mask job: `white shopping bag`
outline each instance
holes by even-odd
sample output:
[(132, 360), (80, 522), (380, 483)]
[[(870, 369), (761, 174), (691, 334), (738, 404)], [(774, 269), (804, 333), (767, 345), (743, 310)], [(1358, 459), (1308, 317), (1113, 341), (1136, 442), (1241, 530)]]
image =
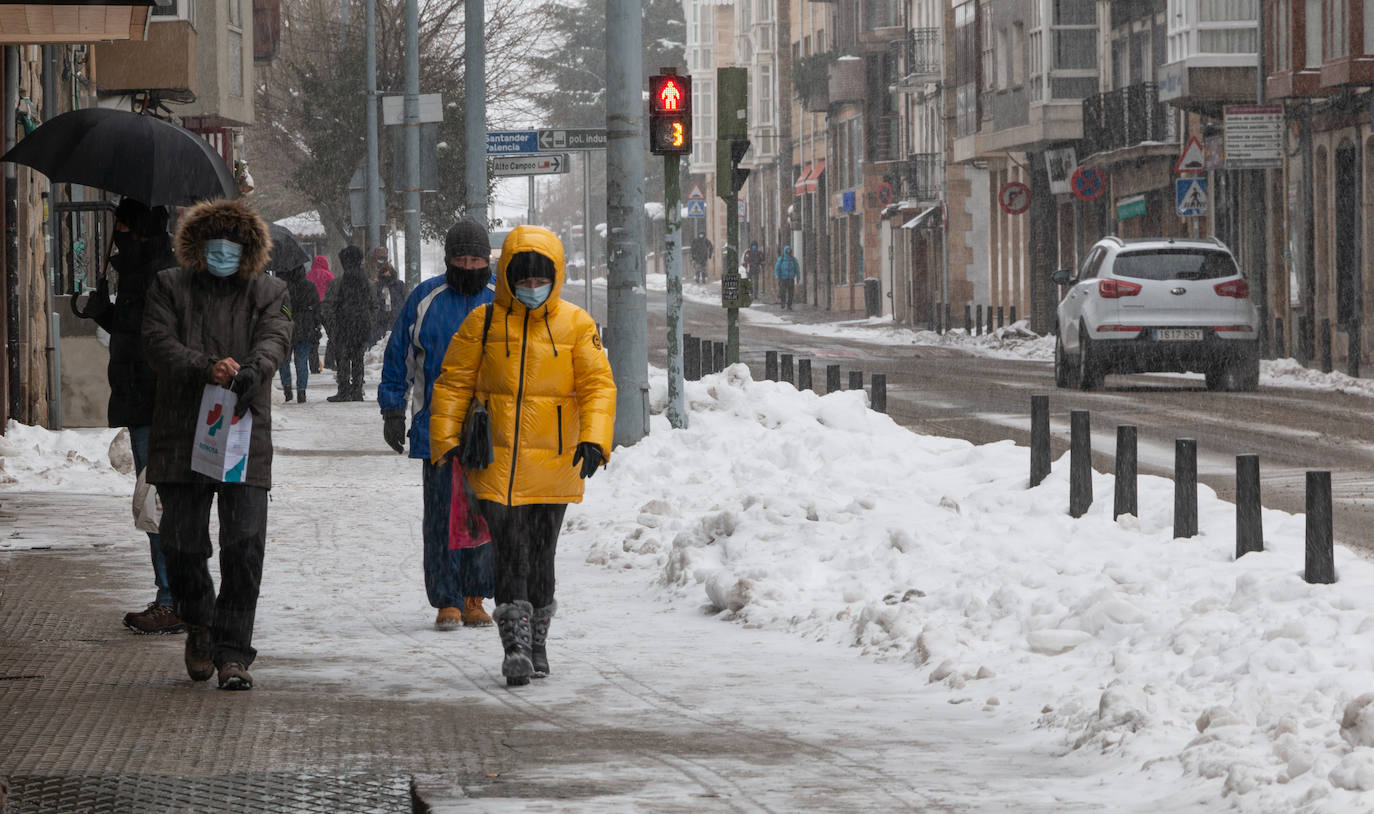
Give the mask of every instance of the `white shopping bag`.
[(146, 468), (138, 473), (132, 501), (132, 508), (135, 527), (139, 530), (151, 533), (158, 533), (162, 510), (161, 502), (155, 487), (146, 481)]
[(230, 483), (242, 483), (245, 478), (251, 439), (252, 417), (251, 410), (238, 419), (233, 414), (237, 399), (236, 393), (216, 385), (206, 385), (203, 391), (192, 452), (191, 469), (215, 480)]

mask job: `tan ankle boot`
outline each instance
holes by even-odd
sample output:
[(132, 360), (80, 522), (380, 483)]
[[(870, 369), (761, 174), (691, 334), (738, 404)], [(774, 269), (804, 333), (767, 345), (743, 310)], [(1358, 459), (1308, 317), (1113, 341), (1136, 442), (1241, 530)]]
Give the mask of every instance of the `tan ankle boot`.
[(461, 616), (463, 625), (472, 627), (479, 626), (488, 626), (493, 624), (493, 618), (485, 612), (482, 605), (483, 597), (466, 597)]

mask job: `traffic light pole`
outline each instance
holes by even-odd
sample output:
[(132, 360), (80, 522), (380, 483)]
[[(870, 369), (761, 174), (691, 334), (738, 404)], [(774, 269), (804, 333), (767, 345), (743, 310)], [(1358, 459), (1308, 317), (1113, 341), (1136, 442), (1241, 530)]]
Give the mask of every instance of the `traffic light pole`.
[(668, 395), (667, 416), (671, 426), (676, 429), (687, 429), (688, 415), (685, 406), (682, 316), (683, 305), (682, 294), (680, 180), (680, 156), (675, 154), (664, 155), (665, 193), (665, 240), (667, 287), (667, 329)]
[[(728, 276), (732, 274), (738, 277), (738, 245), (739, 237), (738, 214), (738, 192), (733, 189), (726, 202), (727, 232), (725, 255), (725, 267), (722, 271), (722, 286)], [(727, 337), (726, 360), (727, 364), (739, 363), (740, 344), (739, 327), (739, 307), (730, 305), (727, 309)]]

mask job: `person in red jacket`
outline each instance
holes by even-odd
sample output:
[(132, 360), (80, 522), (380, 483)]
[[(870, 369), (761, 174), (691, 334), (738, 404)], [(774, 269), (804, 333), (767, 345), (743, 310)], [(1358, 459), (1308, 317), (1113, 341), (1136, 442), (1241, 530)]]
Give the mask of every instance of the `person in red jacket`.
[[(318, 295), (318, 302), (323, 303), (327, 288), (334, 278), (327, 257), (323, 255), (317, 255), (314, 259), (310, 271), (306, 274), (306, 278), (315, 285)], [(310, 369), (312, 373), (322, 373), (322, 368), (319, 353), (319, 342), (322, 334), (321, 330), (322, 321), (317, 321), (310, 357)]]

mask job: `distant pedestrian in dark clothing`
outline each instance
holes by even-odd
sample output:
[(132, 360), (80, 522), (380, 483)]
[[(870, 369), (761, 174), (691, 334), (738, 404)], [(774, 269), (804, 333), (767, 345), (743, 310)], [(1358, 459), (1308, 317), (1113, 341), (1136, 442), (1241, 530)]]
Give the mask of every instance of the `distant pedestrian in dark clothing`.
[(381, 339), (391, 330), (406, 299), (406, 287), (404, 282), (400, 280), (395, 267), (388, 263), (383, 262), (378, 268), (378, 276), (374, 289), (377, 302), (377, 315), (375, 323), (374, 339)]
[(800, 279), (800, 268), (789, 244), (784, 248), (783, 253), (774, 264), (774, 274), (779, 286), (780, 304), (784, 310), (792, 310), (795, 283)]
[(360, 248), (350, 245), (341, 250), (338, 256), (341, 269), (340, 275), (328, 288), (323, 307), (323, 312), (330, 345), (334, 350), (339, 392), (326, 398), (329, 402), (364, 401), (363, 355), (371, 343), (371, 333), (375, 325), (377, 306), (372, 286), (368, 281), (362, 266), (363, 254)]
[(693, 264), (697, 283), (705, 283), (707, 279), (707, 265), (713, 252), (713, 246), (710, 240), (703, 234), (699, 234), (693, 241), (690, 248), (690, 254)]
[[(334, 276), (330, 269), (327, 257), (323, 255), (317, 255), (314, 259), (310, 270), (306, 276), (316, 287), (319, 301), (322, 305), (328, 286), (333, 280)], [(321, 373), (323, 368), (319, 353), (319, 342), (323, 329), (322, 310), (318, 315), (316, 331), (310, 357), (311, 373)]]
[(750, 247), (745, 252), (743, 261), (747, 269), (749, 278), (753, 288), (752, 295), (757, 296), (762, 296), (764, 289), (763, 267), (765, 258), (763, 253), (756, 242), (751, 242)]
[[(180, 267), (161, 272), (149, 291), (143, 329), (144, 351), (159, 377), (149, 452), (148, 481), (156, 485), (164, 507), (159, 535), (178, 614), (186, 623), (185, 667), (194, 681), (208, 680), (217, 670), (220, 689), (251, 690), (250, 668), (257, 654), (251, 643), (262, 573), (272, 461), (271, 379), (285, 360), (292, 333), (285, 282), (265, 274), (270, 244), (267, 224), (242, 200), (211, 200), (192, 207), (183, 219), (175, 243)], [(220, 483), (190, 469), (204, 388), (215, 383), (238, 394), (235, 415), (252, 414), (249, 451), (242, 482)], [(208, 561), (213, 552), (209, 529), (211, 502), (218, 499), (220, 588), (217, 596)]]
[[(111, 393), (108, 405), (108, 420), (111, 427), (128, 427), (136, 471), (142, 472), (147, 465), (150, 427), (153, 417), (158, 378), (144, 357), (141, 334), (148, 289), (159, 271), (178, 266), (166, 231), (167, 213), (163, 207), (149, 208), (140, 202), (125, 196), (115, 210), (114, 245), (118, 253), (110, 259), (110, 266), (119, 274), (115, 299), (111, 301), (109, 277), (103, 277), (89, 298), (84, 313), (110, 334), (108, 378)], [(148, 534), (157, 594), (144, 611), (125, 614), (123, 624), (137, 633), (173, 633), (185, 630), (173, 607), (174, 602), (156, 532)]]
[(316, 286), (307, 279), (304, 266), (297, 266), (278, 275), (288, 283), (289, 303), (293, 327), (291, 354), (281, 368), (280, 375), (285, 401), (291, 403), (293, 396), (293, 380), (291, 370), (294, 361), (295, 373), (295, 394), (297, 402), (304, 403), (307, 397), (306, 392), (310, 370), (309, 362), (311, 350), (316, 347), (320, 305)]

